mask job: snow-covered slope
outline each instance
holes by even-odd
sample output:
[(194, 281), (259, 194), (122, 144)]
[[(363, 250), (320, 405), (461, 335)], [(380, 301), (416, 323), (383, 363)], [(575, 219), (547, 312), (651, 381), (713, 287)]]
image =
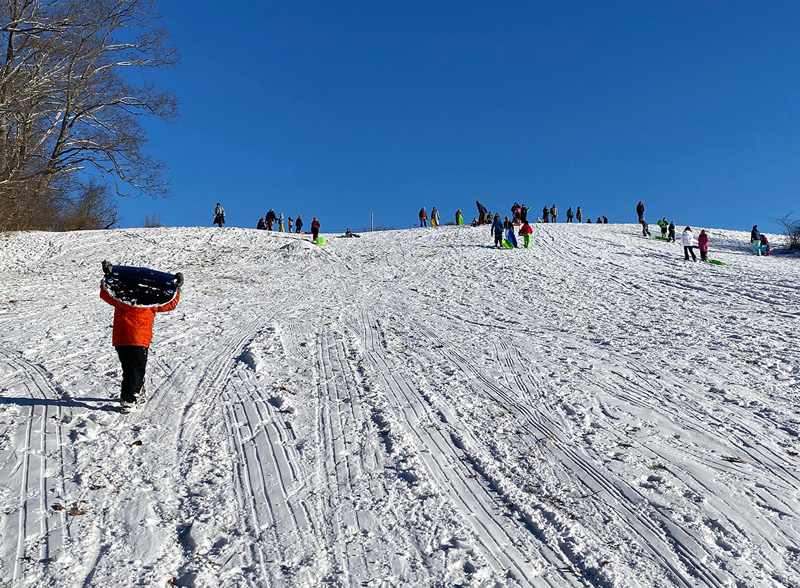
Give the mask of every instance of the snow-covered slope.
[[(235, 229), (152, 229), (56, 234), (11, 234), (0, 240), (0, 586), (412, 586), (800, 586), (799, 356), (800, 290), (797, 258), (749, 256), (744, 233), (711, 230), (712, 257), (729, 263), (726, 267), (683, 261), (681, 247), (639, 237), (635, 225), (537, 225), (530, 250), (493, 250), (488, 230), (459, 227), (376, 233), (315, 246), (296, 236)], [(149, 404), (130, 416), (116, 412), (120, 370), (111, 342), (112, 309), (97, 297), (103, 260), (185, 273), (186, 283), (178, 310), (157, 316), (148, 370)]]

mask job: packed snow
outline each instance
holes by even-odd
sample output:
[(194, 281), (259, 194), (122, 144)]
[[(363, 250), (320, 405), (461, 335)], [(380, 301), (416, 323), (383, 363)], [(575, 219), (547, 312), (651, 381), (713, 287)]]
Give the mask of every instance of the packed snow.
[[(16, 233), (0, 236), (0, 586), (336, 586), (737, 587), (800, 586), (800, 416), (800, 273), (796, 256), (751, 256), (747, 233), (711, 229), (710, 257), (729, 265), (685, 262), (681, 246), (641, 237), (637, 225), (535, 225), (531, 249), (494, 250), (488, 228), (452, 227), (369, 233), (349, 240), (326, 234), (324, 247), (310, 244), (309, 237), (242, 229), (172, 228), (63, 233)], [(118, 414), (120, 366), (111, 344), (112, 309), (98, 297), (102, 260), (185, 274), (186, 283), (176, 311), (157, 315), (147, 377), (149, 402), (131, 415)]]

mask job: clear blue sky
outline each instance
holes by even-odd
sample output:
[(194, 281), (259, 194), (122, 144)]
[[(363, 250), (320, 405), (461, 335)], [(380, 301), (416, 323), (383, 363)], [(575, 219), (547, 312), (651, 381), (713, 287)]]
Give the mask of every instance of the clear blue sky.
[(403, 228), (414, 225), (420, 206), (437, 207), (445, 222), (461, 207), (468, 222), (475, 214), (476, 199), (505, 215), (514, 201), (531, 205), (534, 212), (554, 202), (562, 212), (579, 205), (592, 217), (604, 214), (613, 222), (636, 222), (635, 204), (643, 199), (650, 223), (664, 216), (680, 225), (777, 230), (771, 219), (800, 209), (800, 1), (749, 2), (689, 0), (651, 1), (379, 2), (256, 2), (240, 0), (161, 0), (160, 7), (184, 63), (153, 78), (181, 98), (180, 119), (172, 125), (149, 121), (150, 152), (167, 162), (173, 186), (171, 199), (154, 201), (145, 197), (119, 203), (125, 226), (141, 226), (145, 213), (160, 213), (166, 226), (210, 225), (217, 200), (225, 206), (229, 226), (252, 227), (271, 208), (288, 216), (319, 217), (325, 232), (367, 226), (372, 209), (377, 223)]

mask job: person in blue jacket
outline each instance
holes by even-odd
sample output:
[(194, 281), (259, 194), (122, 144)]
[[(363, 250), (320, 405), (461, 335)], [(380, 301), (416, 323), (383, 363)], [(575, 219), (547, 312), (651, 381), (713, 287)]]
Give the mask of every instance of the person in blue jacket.
[(492, 234), (494, 235), (495, 247), (502, 247), (504, 224), (498, 213), (494, 218), (491, 228), (492, 230)]

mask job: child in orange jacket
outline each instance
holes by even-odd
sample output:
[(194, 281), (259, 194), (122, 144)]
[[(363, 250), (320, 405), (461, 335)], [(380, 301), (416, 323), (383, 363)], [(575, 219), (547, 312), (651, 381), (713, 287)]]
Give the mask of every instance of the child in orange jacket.
[[(162, 306), (145, 308), (132, 306), (113, 299), (104, 289), (101, 281), (100, 298), (115, 308), (112, 338), (112, 345), (116, 348), (123, 372), (120, 399), (121, 413), (126, 414), (137, 404), (143, 404), (146, 400), (144, 382), (148, 353), (153, 334), (152, 329), (155, 313), (171, 311), (178, 305), (183, 281), (183, 273), (176, 273), (176, 289), (178, 293), (172, 301)], [(112, 271), (112, 265), (104, 260), (103, 269), (106, 274)]]

